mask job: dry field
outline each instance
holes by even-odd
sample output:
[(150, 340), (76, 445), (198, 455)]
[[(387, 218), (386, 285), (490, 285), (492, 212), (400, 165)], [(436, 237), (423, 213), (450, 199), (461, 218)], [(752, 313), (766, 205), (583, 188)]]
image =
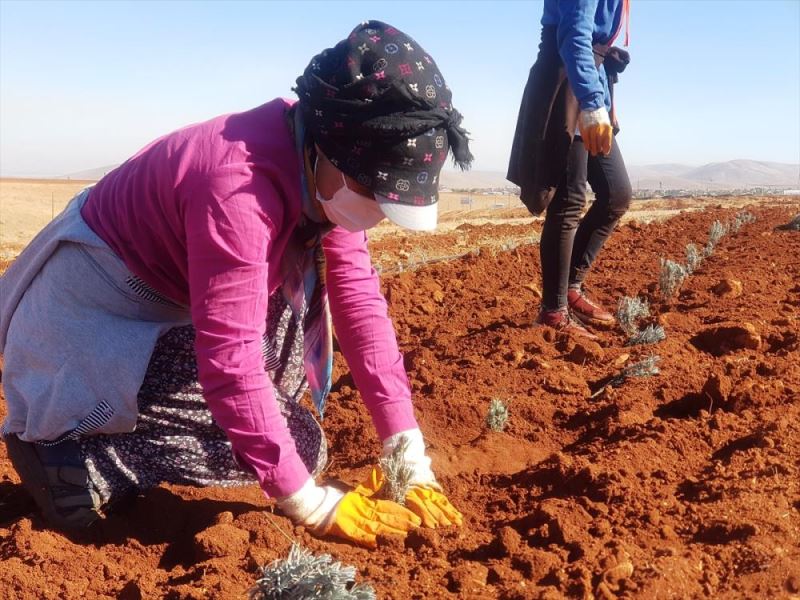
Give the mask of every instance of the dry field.
[[(745, 199), (637, 202), (601, 255), (588, 283), (597, 299), (614, 306), (621, 296), (641, 296), (651, 301), (651, 322), (665, 327), (667, 340), (653, 346), (628, 347), (621, 331), (600, 331), (600, 343), (578, 342), (532, 326), (538, 307), (540, 221), (513, 207), (444, 215), (442, 233), (406, 236), (385, 225), (372, 235), (372, 253), (378, 264), (410, 378), (419, 422), (429, 441), (435, 469), (454, 504), (466, 514), (464, 528), (415, 532), (402, 544), (388, 539), (374, 553), (337, 542), (317, 540), (272, 510), (257, 488), (211, 489), (162, 486), (143, 495), (124, 511), (108, 517), (91, 531), (68, 537), (45, 529), (0, 447), (0, 598), (243, 598), (259, 566), (286, 555), (290, 543), (275, 525), (305, 546), (357, 567), (359, 581), (370, 581), (381, 598), (561, 599), (752, 598), (800, 599), (800, 264), (800, 233), (774, 229), (800, 212), (796, 199)], [(324, 425), (334, 460), (323, 478), (352, 484), (365, 477), (380, 447), (342, 357), (337, 354), (332, 392)], [(713, 220), (730, 221), (744, 204), (758, 219), (723, 238), (716, 250), (684, 284), (677, 297), (665, 302), (656, 291), (660, 257), (683, 261), (686, 243), (704, 244)], [(622, 368), (654, 353), (661, 357), (659, 375), (608, 384)], [(510, 418), (505, 432), (488, 432), (483, 419), (494, 397), (509, 403)]]
[(93, 183), (89, 181), (16, 179), (0, 178), (0, 259), (13, 258), (28, 242), (39, 231), (56, 215), (61, 212), (72, 197), (85, 187)]
[[(57, 214), (63, 209), (72, 197), (94, 181), (0, 178), (0, 260), (14, 258), (28, 242)], [(527, 224), (535, 221), (516, 197), (505, 195), (486, 195), (455, 192), (445, 192), (440, 195), (440, 225), (437, 233), (452, 230), (464, 221), (477, 226), (488, 223), (507, 224)], [(712, 200), (699, 197), (692, 199), (635, 201), (625, 220), (633, 219), (643, 222), (667, 218), (683, 210), (699, 210), (710, 204), (728, 207), (741, 207), (753, 202), (754, 198), (716, 198)], [(398, 228), (386, 222), (370, 233), (372, 239), (379, 239), (387, 235), (406, 235)], [(761, 205), (780, 205), (785, 201), (780, 198), (755, 198)], [(464, 198), (470, 198), (470, 205), (462, 204)], [(429, 233), (419, 237), (430, 237)]]

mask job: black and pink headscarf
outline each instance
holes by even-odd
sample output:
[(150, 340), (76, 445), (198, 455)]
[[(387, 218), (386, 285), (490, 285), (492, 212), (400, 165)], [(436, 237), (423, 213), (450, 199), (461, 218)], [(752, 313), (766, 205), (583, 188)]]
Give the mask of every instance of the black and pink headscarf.
[(438, 177), (450, 149), (457, 165), (464, 169), (468, 168), (473, 158), (469, 150), (467, 132), (461, 127), (462, 115), (452, 107), (451, 92), (434, 61), (415, 40), (390, 25), (377, 21), (360, 23), (345, 40), (313, 57), (294, 89), (299, 97), (299, 105), (308, 135), (337, 168), (374, 192), (400, 203), (415, 205), (430, 205), (437, 201)]

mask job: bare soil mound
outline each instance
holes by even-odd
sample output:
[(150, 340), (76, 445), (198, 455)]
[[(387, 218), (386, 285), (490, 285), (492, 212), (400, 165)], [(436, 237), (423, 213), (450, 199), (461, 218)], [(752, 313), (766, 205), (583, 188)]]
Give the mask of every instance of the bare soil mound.
[[(420, 423), (430, 444), (436, 470), (451, 499), (466, 515), (464, 528), (414, 532), (402, 546), (392, 542), (374, 552), (316, 539), (272, 511), (257, 488), (199, 489), (166, 486), (153, 490), (83, 535), (67, 537), (44, 528), (0, 447), (0, 598), (241, 598), (254, 580), (258, 566), (287, 554), (291, 539), (357, 567), (360, 579), (370, 580), (381, 598), (800, 598), (800, 233), (774, 229), (796, 215), (797, 206), (780, 208), (750, 208), (759, 220), (726, 237), (670, 304), (660, 301), (655, 284), (660, 256), (682, 261), (686, 243), (705, 244), (710, 223), (732, 218), (735, 210), (717, 209), (687, 213), (662, 223), (622, 225), (602, 254), (588, 284), (594, 297), (614, 307), (622, 295), (647, 297), (668, 338), (656, 346), (628, 348), (620, 331), (600, 331), (600, 344), (580, 344), (531, 326), (538, 310), (539, 246), (522, 244), (509, 251), (496, 244), (464, 257), (397, 273), (386, 268), (383, 280), (411, 379)], [(326, 475), (353, 484), (366, 474), (380, 449), (368, 417), (339, 354), (325, 425), (334, 461)], [(653, 353), (660, 355), (661, 375), (606, 386), (623, 366)], [(511, 417), (504, 433), (488, 433), (483, 420), (493, 397), (508, 402)], [(404, 240), (382, 239), (372, 250), (391, 266), (414, 250)], [(468, 226), (436, 239), (436, 253), (463, 254)], [(513, 238), (536, 238), (538, 223), (514, 226)], [(480, 233), (509, 234), (488, 224)]]

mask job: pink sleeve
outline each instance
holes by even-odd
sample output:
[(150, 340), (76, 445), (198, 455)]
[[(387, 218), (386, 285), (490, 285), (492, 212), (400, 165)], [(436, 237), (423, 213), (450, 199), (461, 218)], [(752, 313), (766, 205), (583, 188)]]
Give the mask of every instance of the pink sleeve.
[(418, 427), (414, 414), (408, 379), (397, 343), (393, 325), (388, 315), (387, 304), (380, 290), (380, 279), (372, 266), (365, 232), (351, 233), (337, 226), (323, 239), (327, 268), (327, 286), (335, 332), (356, 384), (369, 410), (379, 436), (382, 441), (392, 434)]
[(244, 168), (226, 167), (196, 189), (184, 210), (192, 320), (196, 331), (196, 348), (199, 378), (208, 405), (216, 422), (226, 433), (238, 458), (253, 469), (263, 490), (270, 496), (282, 496), (295, 492), (308, 479), (309, 473), (301, 460), (275, 397), (271, 383), (265, 371), (261, 349), (266, 320), (268, 296), (267, 259), (270, 243), (275, 233), (275, 227), (265, 207), (280, 207), (275, 190), (266, 178), (253, 176)]

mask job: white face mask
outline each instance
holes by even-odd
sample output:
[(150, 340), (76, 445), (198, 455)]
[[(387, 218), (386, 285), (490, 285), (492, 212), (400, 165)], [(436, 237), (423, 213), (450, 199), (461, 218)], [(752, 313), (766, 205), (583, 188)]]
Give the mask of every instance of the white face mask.
[(342, 227), (348, 231), (353, 232), (363, 231), (371, 228), (378, 224), (385, 216), (377, 201), (370, 197), (364, 196), (347, 187), (346, 178), (342, 175), (343, 187), (339, 188), (330, 200), (323, 198), (317, 189), (316, 198), (320, 203), (325, 214), (331, 222)]

